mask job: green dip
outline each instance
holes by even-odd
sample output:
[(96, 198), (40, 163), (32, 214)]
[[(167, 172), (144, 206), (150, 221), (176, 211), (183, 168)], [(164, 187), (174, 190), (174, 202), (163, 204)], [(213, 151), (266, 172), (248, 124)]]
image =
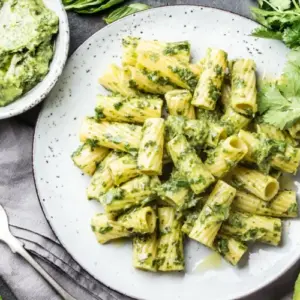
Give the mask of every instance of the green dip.
[(7, 105), (32, 88), (42, 80), (48, 72), (49, 68), (49, 64), (53, 56), (53, 35), (58, 32), (58, 17), (50, 10), (46, 8), (42, 0), (0, 0), (0, 107)]

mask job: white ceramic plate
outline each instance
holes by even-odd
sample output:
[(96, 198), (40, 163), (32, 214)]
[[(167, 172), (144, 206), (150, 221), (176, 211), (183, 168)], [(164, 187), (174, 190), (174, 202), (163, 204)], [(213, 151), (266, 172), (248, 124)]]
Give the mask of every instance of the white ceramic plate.
[(237, 57), (250, 57), (256, 61), (259, 73), (278, 75), (284, 63), (287, 50), (280, 42), (253, 38), (248, 35), (257, 24), (234, 14), (214, 9), (194, 6), (171, 6), (149, 10), (123, 19), (99, 31), (83, 44), (70, 59), (59, 82), (45, 102), (36, 127), (34, 146), (34, 170), (38, 193), (45, 213), (58, 238), (75, 260), (96, 278), (108, 286), (125, 294), (139, 299), (154, 300), (190, 300), (199, 299), (214, 300), (235, 299), (246, 295), (268, 284), (289, 268), (300, 256), (300, 224), (299, 219), (285, 222), (284, 240), (282, 247), (275, 247), (258, 245), (251, 249), (242, 266), (234, 268), (225, 262), (219, 267), (200, 272), (196, 268), (196, 264), (212, 252), (196, 242), (189, 241), (185, 248), (186, 266), (186, 273), (174, 274), (148, 273), (136, 270), (132, 266), (131, 243), (119, 244), (113, 243), (103, 246), (98, 244), (90, 228), (90, 219), (93, 214), (101, 210), (100, 205), (94, 201), (87, 201), (85, 191), (89, 181), (72, 163), (70, 155), (79, 144), (78, 131), (84, 116), (93, 114), (97, 93), (107, 93), (97, 82), (99, 75), (103, 73), (109, 63), (120, 62), (121, 50), (121, 38), (125, 35), (133, 35), (148, 39), (157, 39), (169, 41), (190, 40), (192, 47), (192, 54), (195, 61), (203, 56), (207, 47), (217, 47), (228, 51), (230, 60)]
[(55, 43), (55, 52), (52, 61), (50, 65), (49, 71), (45, 78), (32, 89), (15, 101), (8, 105), (4, 107), (0, 107), (0, 119), (5, 119), (13, 116), (18, 115), (30, 109), (35, 106), (43, 100), (48, 94), (51, 90), (55, 84), (58, 78), (62, 72), (67, 59), (69, 47), (69, 28), (67, 16), (63, 6), (60, 0), (44, 0), (45, 5), (56, 13), (59, 18), (59, 32), (56, 38)]

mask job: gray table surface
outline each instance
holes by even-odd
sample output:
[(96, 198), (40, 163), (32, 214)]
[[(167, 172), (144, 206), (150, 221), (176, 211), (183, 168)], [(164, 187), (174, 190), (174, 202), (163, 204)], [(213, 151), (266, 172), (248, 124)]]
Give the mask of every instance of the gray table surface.
[[(70, 55), (90, 36), (101, 28), (105, 26), (105, 24), (102, 19), (107, 13), (88, 16), (84, 15), (80, 15), (70, 12), (68, 14), (70, 26), (71, 39), (70, 50)], [(139, 1), (130, 1), (133, 2), (144, 2), (154, 7), (159, 6), (179, 4), (189, 4), (209, 6), (226, 10), (248, 17), (250, 17), (249, 7), (255, 4), (255, 0), (184, 0), (171, 0), (167, 1), (161, 0), (141, 0)], [(270, 285), (245, 299), (246, 300), (279, 300), (284, 298), (287, 294), (291, 293), (297, 275), (300, 269), (300, 262), (298, 262), (292, 269), (282, 276), (276, 281)], [(42, 104), (33, 109), (17, 117), (20, 121), (25, 122), (31, 126), (35, 126), (36, 120)], [(13, 300), (13, 298), (8, 297), (4, 300)], [(1, 278), (0, 280), (0, 288), (1, 286)]]

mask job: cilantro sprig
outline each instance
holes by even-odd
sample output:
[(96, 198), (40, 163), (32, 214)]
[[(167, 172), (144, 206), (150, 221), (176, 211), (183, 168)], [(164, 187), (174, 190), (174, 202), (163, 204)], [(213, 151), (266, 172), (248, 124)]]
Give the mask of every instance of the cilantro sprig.
[(292, 50), (288, 55), (286, 64), (281, 78), (277, 82), (269, 83), (263, 83), (259, 94), (258, 103), (258, 108), (264, 122), (271, 124), (282, 130), (290, 127), (295, 123), (300, 120), (300, 50)]
[(264, 38), (278, 39), (283, 41), (289, 48), (295, 48), (300, 46), (300, 5), (298, 0), (258, 0), (258, 7), (252, 7), (251, 10), (254, 17), (263, 27), (259, 27), (252, 32), (253, 36)]

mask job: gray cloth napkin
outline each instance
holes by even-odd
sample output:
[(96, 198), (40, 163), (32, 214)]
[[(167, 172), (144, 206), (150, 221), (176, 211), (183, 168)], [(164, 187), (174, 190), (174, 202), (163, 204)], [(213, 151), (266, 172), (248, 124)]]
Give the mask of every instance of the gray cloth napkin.
[[(0, 202), (4, 207), (9, 217), (10, 228), (12, 233), (23, 243), (25, 247), (46, 270), (58, 282), (78, 300), (100, 299), (105, 300), (128, 300), (131, 299), (111, 290), (97, 281), (81, 268), (62, 247), (49, 226), (42, 212), (36, 193), (32, 171), (32, 151), (33, 129), (14, 120), (0, 121)], [(61, 299), (36, 272), (23, 259), (12, 253), (6, 245), (0, 242), (0, 273), (20, 300), (26, 299), (51, 300)]]

